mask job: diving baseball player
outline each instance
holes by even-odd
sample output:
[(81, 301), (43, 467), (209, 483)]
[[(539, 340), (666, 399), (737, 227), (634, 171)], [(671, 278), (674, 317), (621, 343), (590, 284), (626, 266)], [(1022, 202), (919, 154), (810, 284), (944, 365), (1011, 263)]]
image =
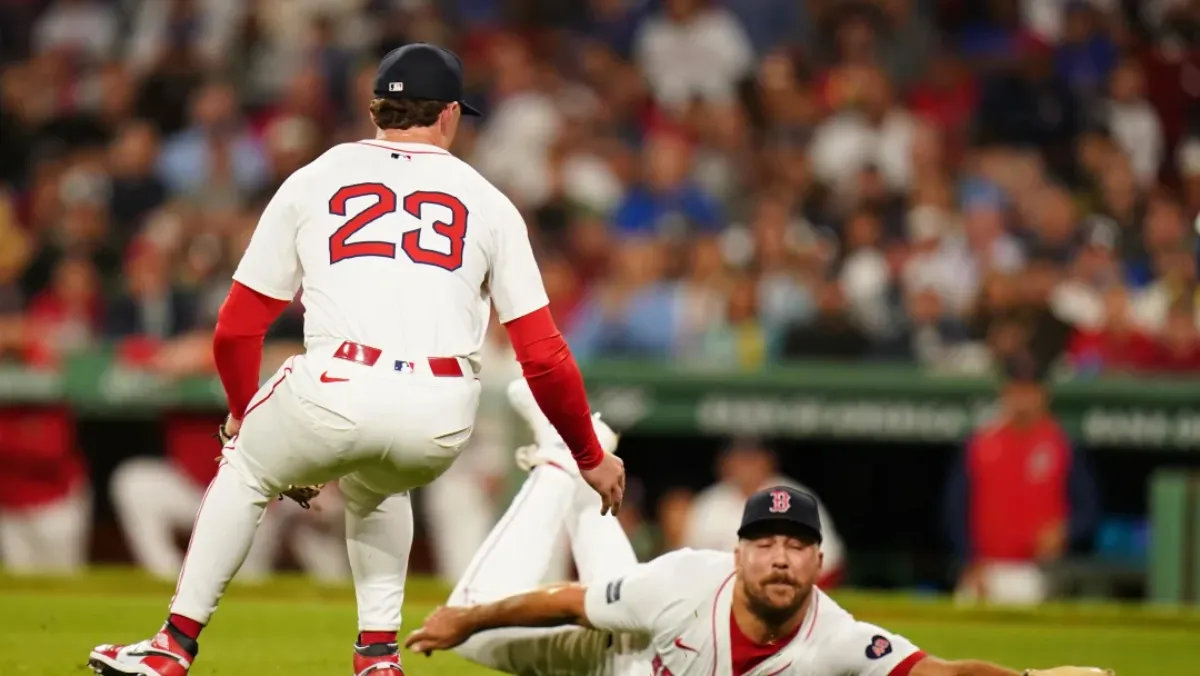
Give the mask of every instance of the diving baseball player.
[[(408, 491), (430, 483), (451, 464), (472, 433), (480, 389), (476, 375), (491, 302), (506, 329), (534, 396), (567, 443), (585, 481), (603, 496), (603, 509), (618, 510), (624, 487), (624, 468), (596, 439), (581, 375), (547, 308), (547, 298), (522, 217), (510, 201), (469, 166), (448, 153), (462, 115), (479, 114), (462, 101), (462, 65), (453, 52), (417, 42), (392, 51), (380, 62), (370, 109), (377, 138), (338, 145), (289, 177), (265, 208), (221, 310), (214, 338), (214, 359), (230, 405), (222, 464), (199, 509), (166, 623), (153, 638), (130, 645), (100, 645), (91, 652), (89, 665), (104, 675), (184, 676), (198, 653), (198, 638), (250, 546), (267, 502), (281, 495), (312, 495), (293, 490), (338, 480), (345, 502), (347, 548), (357, 595), (359, 633), (352, 658), (356, 676), (402, 675), (397, 639), (414, 522)], [(261, 389), (258, 384), (262, 339), (273, 320), (301, 290), (305, 313), (305, 353), (289, 359)]]
[[(447, 607), (439, 608), (404, 643), (415, 652), (452, 649), (468, 659), (495, 670), (526, 676), (588, 675), (595, 676), (1018, 676), (1018, 672), (979, 661), (946, 661), (926, 654), (904, 637), (854, 618), (814, 585), (821, 565), (821, 525), (815, 498), (793, 487), (771, 487), (752, 496), (745, 504), (736, 552), (682, 549), (640, 565), (615, 519), (597, 514), (591, 493), (577, 478), (568, 451), (518, 383), (513, 386), (513, 404), (534, 426), (538, 447), (518, 452), (532, 473), (452, 594)], [(520, 585), (534, 587), (544, 572), (558, 532), (565, 524), (581, 581), (518, 594)], [(1101, 676), (1112, 673), (1082, 666), (1024, 671), (1025, 676)], [(615, 437), (597, 420), (598, 436), (615, 448)]]

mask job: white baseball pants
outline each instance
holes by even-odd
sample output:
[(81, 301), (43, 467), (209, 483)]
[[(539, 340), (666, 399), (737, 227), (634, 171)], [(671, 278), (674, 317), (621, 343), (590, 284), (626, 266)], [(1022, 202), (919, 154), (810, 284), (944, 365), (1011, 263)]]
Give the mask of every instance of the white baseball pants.
[(422, 359), (399, 362), (403, 356), (385, 354), (372, 366), (332, 357), (336, 345), (319, 354), (310, 345), (308, 354), (290, 358), (260, 390), (249, 407), (238, 436), (225, 447), (220, 470), (203, 498), (170, 611), (207, 624), (227, 585), (246, 557), (268, 502), (288, 487), (337, 481), (345, 500), (346, 543), (357, 596), (359, 631), (393, 631), (398, 629), (414, 525), (409, 490), (428, 484), (448, 468), (471, 435), (480, 389), (466, 360), (460, 360), (467, 377), (436, 377)]
[[(136, 563), (159, 579), (177, 579), (184, 555), (176, 543), (176, 535), (192, 529), (205, 489), (163, 458), (141, 457), (127, 460), (116, 469), (110, 483), (110, 492), (115, 511)], [(309, 515), (295, 503), (286, 501), (272, 503), (256, 533), (254, 541), (235, 579), (244, 582), (255, 582), (271, 572), (276, 555), (285, 540), (289, 540), (299, 565), (316, 579), (328, 582), (342, 580), (350, 575), (342, 537), (310, 523)], [(322, 509), (340, 508), (340, 498), (322, 494)]]
[[(615, 577), (637, 565), (637, 558), (621, 526), (613, 516), (600, 516), (600, 498), (582, 481), (557, 468), (545, 465), (536, 467), (475, 556), (467, 572), (452, 593), (447, 605), (458, 606), (492, 602), (537, 587), (551, 565), (565, 526), (581, 583)], [(596, 676), (620, 676), (650, 673), (649, 660), (621, 640), (615, 640), (606, 632), (576, 627), (514, 628), (491, 630), (476, 635), (454, 650), (467, 659), (497, 671), (532, 676), (561, 676), (585, 674)]]

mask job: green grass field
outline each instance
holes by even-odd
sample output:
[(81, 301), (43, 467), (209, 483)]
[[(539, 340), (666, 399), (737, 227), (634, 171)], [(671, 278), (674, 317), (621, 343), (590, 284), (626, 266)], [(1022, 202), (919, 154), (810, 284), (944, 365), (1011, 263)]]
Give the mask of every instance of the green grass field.
[[(908, 636), (928, 651), (944, 657), (988, 659), (1016, 668), (1070, 663), (1113, 667), (1120, 676), (1195, 676), (1200, 673), (1200, 613), (1110, 605), (1062, 605), (1031, 611), (962, 610), (942, 600), (845, 592), (833, 596), (857, 616)], [(136, 640), (149, 636), (162, 622), (171, 586), (147, 582), (134, 572), (107, 569), (77, 580), (0, 578), (0, 676), (60, 676), (92, 673), (83, 666), (89, 649), (96, 643)], [(231, 676), (277, 674), (292, 676), (347, 676), (354, 631), (353, 594), (349, 588), (321, 588), (301, 579), (284, 577), (261, 586), (233, 586), (201, 642), (203, 649), (192, 674)], [(408, 676), (473, 676), (493, 673), (446, 654), (432, 658), (405, 654)], [(445, 587), (420, 579), (411, 581), (405, 612), (405, 630), (410, 629), (446, 595)]]

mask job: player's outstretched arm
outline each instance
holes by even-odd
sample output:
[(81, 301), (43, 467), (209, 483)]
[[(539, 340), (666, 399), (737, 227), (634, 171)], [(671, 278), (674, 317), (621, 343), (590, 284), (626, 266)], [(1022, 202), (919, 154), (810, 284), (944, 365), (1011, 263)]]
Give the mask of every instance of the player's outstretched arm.
[(928, 655), (915, 664), (908, 676), (1112, 676), (1112, 671), (1088, 667), (1078, 667), (1066, 666), (1043, 670), (1029, 670), (1019, 672), (985, 662), (970, 660), (946, 661)]
[(497, 231), (491, 258), (488, 285), (497, 315), (507, 332), (525, 378), (539, 406), (569, 448), (586, 482), (602, 497), (602, 513), (619, 511), (625, 488), (625, 474), (622, 460), (604, 452), (595, 435), (582, 375), (548, 308), (548, 299), (529, 239), (526, 225), (520, 213), (510, 201), (497, 191), (490, 216)]
[(572, 624), (588, 626), (585, 614), (586, 587), (575, 583), (566, 583), (517, 595), (495, 602), (463, 607), (438, 607), (424, 622), (422, 626), (406, 637), (405, 644), (411, 651), (429, 654), (434, 651), (453, 649), (475, 634), (486, 630), (507, 627), (548, 627)]

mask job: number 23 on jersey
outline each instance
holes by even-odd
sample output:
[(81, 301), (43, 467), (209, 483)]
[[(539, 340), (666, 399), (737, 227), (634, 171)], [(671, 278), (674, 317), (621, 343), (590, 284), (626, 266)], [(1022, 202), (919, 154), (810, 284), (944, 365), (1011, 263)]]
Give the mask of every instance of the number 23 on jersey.
[[(331, 264), (358, 257), (377, 257), (396, 258), (397, 246), (394, 242), (373, 240), (349, 242), (350, 238), (370, 223), (397, 210), (398, 200), (396, 193), (385, 185), (378, 183), (360, 183), (340, 188), (329, 200), (329, 213), (336, 216), (347, 217), (347, 202), (357, 198), (374, 197), (376, 202), (354, 214), (329, 237), (329, 259)], [(467, 229), (468, 211), (460, 199), (446, 193), (427, 191), (414, 191), (398, 202), (404, 211), (418, 220), (422, 219), (422, 208), (426, 205), (438, 205), (450, 210), (450, 222), (437, 221), (432, 226), (435, 233), (449, 240), (449, 253), (423, 248), (420, 243), (421, 229), (409, 230), (400, 236), (400, 248), (412, 262), (453, 271), (462, 266)]]

